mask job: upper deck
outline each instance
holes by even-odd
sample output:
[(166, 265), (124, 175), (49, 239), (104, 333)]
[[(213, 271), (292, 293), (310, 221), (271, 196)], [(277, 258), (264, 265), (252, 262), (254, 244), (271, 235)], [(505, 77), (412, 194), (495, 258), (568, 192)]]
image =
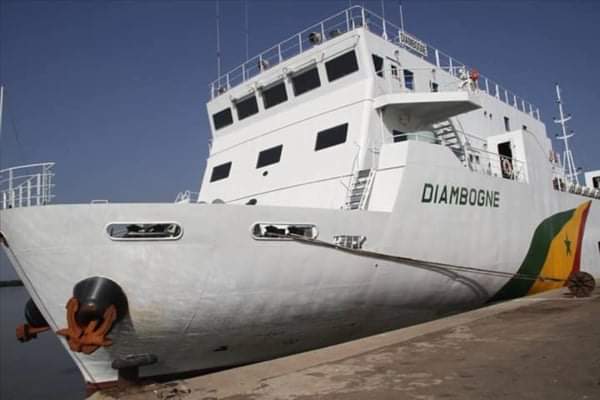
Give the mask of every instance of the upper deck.
[[(352, 6), (309, 27), (253, 57), (218, 78), (210, 84), (210, 98), (213, 100), (246, 82), (255, 78), (276, 65), (288, 60), (344, 33), (363, 28), (402, 48), (432, 65), (458, 78), (465, 71), (474, 71), (466, 64), (424, 42), (373, 12), (361, 6)], [(495, 98), (540, 121), (540, 112), (538, 107), (491, 79), (480, 74), (477, 82), (479, 91)]]

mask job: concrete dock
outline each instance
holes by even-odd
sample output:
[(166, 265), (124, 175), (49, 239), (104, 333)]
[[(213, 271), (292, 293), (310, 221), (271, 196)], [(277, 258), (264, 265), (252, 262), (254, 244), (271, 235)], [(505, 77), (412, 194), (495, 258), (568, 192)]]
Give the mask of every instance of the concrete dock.
[(600, 289), (590, 297), (581, 299), (570, 297), (564, 289), (515, 300), (419, 325), (318, 350), (189, 379), (118, 390), (114, 389), (96, 393), (91, 399), (96, 400), (116, 398), (130, 400), (153, 399), (169, 400), (258, 399), (543, 399), (600, 399)]

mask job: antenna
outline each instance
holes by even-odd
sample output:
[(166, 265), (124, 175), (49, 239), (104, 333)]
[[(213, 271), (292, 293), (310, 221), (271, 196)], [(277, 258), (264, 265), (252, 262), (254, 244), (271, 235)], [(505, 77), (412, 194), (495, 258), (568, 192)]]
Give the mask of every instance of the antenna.
[(244, 0), (245, 21), (245, 42), (246, 58), (244, 59), (248, 60), (249, 58), (249, 28), (248, 7), (248, 0)]
[(554, 122), (561, 125), (562, 131), (562, 136), (557, 135), (557, 139), (563, 140), (564, 144), (563, 163), (563, 169), (566, 169), (565, 174), (568, 181), (573, 184), (579, 185), (578, 171), (576, 168), (573, 156), (569, 146), (569, 138), (574, 136), (572, 129), (568, 134), (566, 122), (572, 118), (570, 114), (565, 116), (561, 95), (560, 87), (557, 82), (556, 87), (557, 102), (559, 108), (560, 118), (554, 118)]
[(3, 113), (4, 93), (4, 86), (2, 85), (0, 85), (0, 146), (1, 148), (2, 130), (2, 125)]
[[(220, 5), (219, 0), (216, 0), (216, 44), (217, 66), (217, 74), (219, 80), (221, 76), (221, 57), (220, 34)], [(220, 82), (218, 84), (220, 87)]]
[(402, 1), (400, 0), (398, 2), (399, 7), (400, 23), (400, 27), (403, 32), (404, 32), (404, 19)]
[(383, 38), (387, 40), (388, 38), (386, 27), (385, 12), (385, 0), (381, 0), (382, 18), (383, 32), (382, 34)]

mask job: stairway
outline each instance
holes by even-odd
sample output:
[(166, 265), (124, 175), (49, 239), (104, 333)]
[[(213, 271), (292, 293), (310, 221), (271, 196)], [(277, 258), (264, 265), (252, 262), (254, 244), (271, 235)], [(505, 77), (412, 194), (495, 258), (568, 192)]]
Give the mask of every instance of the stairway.
[(454, 126), (450, 120), (446, 120), (444, 121), (432, 124), (432, 129), (437, 139), (444, 145), (450, 148), (454, 153), (461, 161), (465, 161), (465, 152), (459, 135)]
[(375, 169), (365, 169), (363, 170), (359, 170), (353, 174), (351, 184), (347, 196), (346, 201), (343, 208), (348, 210), (359, 209), (365, 209), (370, 193), (375, 173)]

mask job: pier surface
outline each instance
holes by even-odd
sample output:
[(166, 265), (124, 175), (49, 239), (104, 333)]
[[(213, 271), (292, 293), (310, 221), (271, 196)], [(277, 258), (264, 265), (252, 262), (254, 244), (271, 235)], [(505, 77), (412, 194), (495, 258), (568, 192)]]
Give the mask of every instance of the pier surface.
[(228, 399), (232, 400), (257, 399), (490, 399), (600, 399), (600, 289), (589, 298), (580, 299), (569, 297), (564, 289), (511, 301), (419, 325), (318, 350), (189, 379), (118, 390), (109, 390), (92, 395), (93, 400), (120, 398), (128, 400), (148, 399), (199, 400)]

